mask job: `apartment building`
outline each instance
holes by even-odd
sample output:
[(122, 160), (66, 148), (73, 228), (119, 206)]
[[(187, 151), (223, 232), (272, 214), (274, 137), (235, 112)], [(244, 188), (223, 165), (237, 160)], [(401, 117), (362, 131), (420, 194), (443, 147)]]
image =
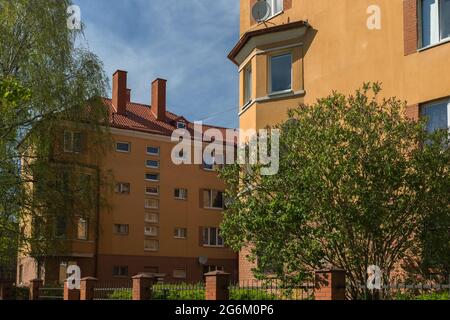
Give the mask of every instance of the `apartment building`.
[[(140, 273), (150, 273), (162, 278), (166, 281), (197, 282), (202, 280), (205, 272), (221, 270), (231, 273), (233, 278), (237, 278), (237, 254), (224, 246), (219, 227), (223, 217), (224, 201), (224, 184), (218, 177), (214, 166), (189, 164), (175, 165), (170, 156), (176, 143), (171, 141), (172, 132), (176, 129), (185, 129), (194, 134), (194, 125), (183, 117), (166, 110), (166, 80), (156, 78), (151, 87), (151, 105), (132, 102), (131, 91), (127, 87), (127, 72), (118, 70), (113, 76), (113, 88), (112, 99), (104, 99), (104, 104), (110, 111), (113, 149), (105, 155), (100, 171), (113, 182), (102, 186), (100, 192), (108, 205), (102, 207), (95, 222), (80, 217), (71, 223), (64, 224), (59, 232), (66, 237), (67, 249), (60, 257), (45, 257), (40, 264), (28, 256), (20, 257), (18, 263), (18, 283), (26, 283), (35, 278), (42, 278), (48, 283), (65, 281), (67, 265), (80, 265), (82, 277), (93, 276), (101, 280), (125, 279)], [(77, 157), (82, 156), (83, 150), (88, 153), (90, 148), (80, 148), (80, 141), (89, 146), (83, 132), (74, 132), (67, 128), (62, 138), (65, 153)], [(213, 128), (225, 132), (224, 128), (204, 126), (203, 130)], [(203, 134), (204, 144), (210, 140)]]
[[(327, 96), (334, 90), (347, 94), (352, 93), (365, 82), (382, 82), (384, 97), (394, 96), (408, 102), (407, 115), (415, 120), (424, 115), (430, 118), (428, 130), (450, 127), (450, 16), (450, 0), (444, 0), (247, 0), (240, 0), (240, 38), (228, 57), (239, 68), (240, 108), (239, 116), (241, 129), (258, 129), (287, 120), (287, 111), (301, 104), (313, 104), (317, 98)], [(247, 250), (243, 250), (239, 257), (239, 280), (251, 279), (253, 264), (246, 261)], [(255, 16), (261, 18), (256, 22)]]

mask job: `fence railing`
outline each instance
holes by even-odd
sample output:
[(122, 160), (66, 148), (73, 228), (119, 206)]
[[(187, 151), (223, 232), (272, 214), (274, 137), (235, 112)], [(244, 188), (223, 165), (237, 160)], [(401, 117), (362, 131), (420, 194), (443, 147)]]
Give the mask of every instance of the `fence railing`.
[(152, 290), (152, 299), (155, 300), (205, 300), (205, 296), (206, 288), (204, 283), (191, 284), (181, 283), (174, 284), (166, 283), (162, 283), (153, 285)]
[(104, 282), (100, 282), (96, 283), (93, 289), (93, 300), (132, 300), (132, 281), (128, 279), (124, 279), (122, 280)]
[(382, 285), (380, 289), (369, 290), (366, 285), (361, 284), (359, 288), (364, 292), (363, 299), (398, 300), (450, 300), (450, 280), (448, 284), (430, 283), (391, 283)]
[(61, 287), (42, 287), (44, 288), (39, 288), (39, 300), (63, 300), (64, 298), (64, 289)]
[(259, 280), (250, 280), (248, 281), (241, 281), (238, 283), (232, 283), (229, 287), (229, 295), (231, 300), (309, 300), (313, 299), (314, 293), (314, 282), (306, 282), (300, 285), (295, 285), (285, 286), (281, 285), (279, 281), (273, 280), (257, 281)]

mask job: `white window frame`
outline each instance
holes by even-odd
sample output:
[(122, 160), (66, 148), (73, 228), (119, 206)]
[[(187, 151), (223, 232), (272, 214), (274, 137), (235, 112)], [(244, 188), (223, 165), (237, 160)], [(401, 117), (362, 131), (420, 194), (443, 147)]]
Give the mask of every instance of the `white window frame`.
[[(146, 186), (145, 189), (145, 193), (146, 195), (159, 196), (160, 192), (159, 194), (159, 187)], [(148, 192), (149, 187), (150, 188), (156, 189), (157, 192), (156, 193), (152, 192)]]
[[(268, 73), (269, 95), (277, 95), (287, 93), (293, 92), (293, 53), (292, 51), (288, 51), (284, 52), (281, 52), (276, 54), (270, 55), (268, 57), (269, 72)], [(291, 81), (291, 87), (288, 89), (283, 90), (279, 91), (274, 91), (273, 89), (272, 76), (272, 59), (277, 57), (286, 56), (290, 54), (291, 60), (291, 66), (290, 71)]]
[[(116, 143), (116, 152), (121, 153), (130, 153), (131, 151), (131, 144), (130, 142), (118, 141)], [(128, 145), (128, 151), (120, 150), (118, 149), (118, 145), (121, 144)]]
[[(202, 236), (203, 237), (202, 242), (204, 247), (215, 247), (222, 248), (224, 247), (224, 243), (223, 239), (220, 235), (220, 228), (214, 227), (207, 227), (203, 229)], [(211, 238), (212, 230), (215, 229), (216, 231), (216, 245), (212, 244), (211, 243)], [(205, 231), (207, 234), (207, 243), (205, 243)], [(222, 244), (219, 244), (219, 240), (221, 240)]]
[[(87, 219), (81, 217), (78, 219), (77, 228), (77, 240), (85, 241), (88, 240), (89, 232), (88, 228), (89, 226)], [(84, 234), (81, 238), (80, 235), (80, 225), (83, 224), (84, 224)]]
[[(424, 49), (438, 45), (442, 43), (445, 43), (450, 41), (450, 36), (449, 36), (445, 38), (441, 38), (442, 23), (441, 14), (441, 1), (443, 0), (436, 0), (437, 2), (437, 36), (438, 40), (427, 45), (424, 45), (423, 32), (424, 27), (423, 20), (423, 4), (424, 0), (419, 0), (418, 9), (419, 10), (418, 15), (420, 20), (419, 23), (419, 29), (420, 45), (421, 49)], [(431, 24), (430, 27), (431, 29)]]
[[(145, 219), (144, 219), (146, 223), (159, 223), (159, 214), (155, 212), (145, 212)], [(150, 216), (156, 217), (155, 219), (151, 219)]]
[(173, 278), (176, 279), (186, 279), (187, 277), (187, 273), (185, 269), (177, 269), (173, 270)]
[(450, 98), (444, 98), (446, 99), (441, 99), (441, 100), (429, 103), (426, 103), (421, 106), (421, 108), (429, 108), (434, 106), (443, 104), (447, 103), (447, 124), (450, 134)]
[[(147, 168), (155, 169), (159, 169), (160, 167), (160, 162), (159, 160), (147, 159), (146, 158), (145, 164)], [(150, 162), (153, 161), (157, 163), (157, 165), (155, 166), (149, 165), (149, 161)]]
[[(188, 194), (188, 190), (185, 188), (175, 188), (174, 193), (174, 198), (177, 200), (187, 200)], [(177, 191), (178, 189), (179, 195), (180, 196), (176, 196)]]
[[(146, 173), (145, 176), (145, 180), (151, 182), (159, 182), (160, 178), (160, 175), (157, 173)], [(147, 175), (153, 175), (157, 176), (157, 179), (151, 179), (147, 178)]]
[[(145, 199), (145, 209), (156, 210), (160, 209), (159, 208), (159, 199)], [(150, 206), (150, 202), (151, 202), (154, 201), (157, 205), (154, 207)]]
[[(73, 131), (65, 130), (63, 134), (63, 143), (64, 153), (69, 153), (80, 154), (82, 151), (82, 143), (83, 136), (82, 132), (77, 131)], [(75, 135), (79, 135), (80, 140), (81, 138), (80, 145), (80, 150), (75, 150)], [(70, 134), (70, 144), (71, 145), (67, 146), (66, 141), (66, 135), (69, 134)]]
[[(115, 193), (120, 194), (130, 194), (131, 192), (131, 184), (129, 183), (121, 182), (117, 182), (115, 188)], [(124, 191), (128, 189), (128, 192), (124, 192)]]
[[(146, 151), (147, 155), (156, 156), (160, 156), (160, 147), (151, 146), (147, 146), (146, 149)], [(149, 152), (149, 148), (154, 148), (158, 150), (158, 152), (156, 153)]]
[[(159, 240), (153, 239), (145, 239), (144, 242), (144, 251), (153, 252), (159, 251)], [(147, 248), (146, 245), (147, 242), (151, 242), (156, 244), (156, 248)]]
[[(271, 11), (271, 12), (269, 16), (266, 20), (268, 20), (280, 14), (284, 11), (284, 1), (282, 0), (267, 0), (265, 1), (269, 4)], [(280, 1), (281, 6), (280, 11), (276, 12), (274, 10), (276, 2), (276, 1)]]
[[(129, 269), (128, 266), (120, 266), (117, 265), (113, 266), (113, 277), (127, 277), (129, 273)], [(118, 270), (122, 271), (122, 269), (125, 269), (126, 270), (126, 274), (121, 274), (122, 272), (119, 272), (119, 274), (115, 274), (115, 272), (114, 272), (117, 267), (118, 269)]]
[(144, 228), (144, 234), (145, 236), (154, 237), (158, 237), (159, 233), (159, 228), (157, 226), (149, 225), (145, 225)]
[(174, 230), (174, 238), (177, 239), (187, 239), (188, 233), (188, 232), (187, 228), (177, 227)]
[(253, 100), (253, 90), (252, 85), (253, 87), (253, 81), (252, 77), (253, 73), (252, 66), (252, 62), (250, 61), (246, 67), (245, 65), (244, 72), (244, 91), (243, 89), (244, 95), (244, 104), (242, 105), (246, 106), (252, 102)]
[[(119, 224), (117, 223), (113, 225), (113, 230), (114, 234), (119, 235), (126, 236), (124, 235), (129, 235), (129, 225), (127, 224)], [(119, 230), (123, 227), (126, 227), (126, 232), (122, 232)], [(116, 227), (120, 227), (118, 229), (117, 231)]]
[[(203, 198), (204, 197), (204, 193), (205, 191), (209, 192), (209, 204), (203, 208), (206, 208), (204, 209), (218, 210), (223, 211), (225, 206), (225, 198), (224, 191), (212, 189), (204, 189), (202, 190), (203, 194)], [(221, 208), (217, 207), (213, 207), (213, 196), (212, 198), (213, 192), (221, 192), (222, 194), (222, 204), (223, 206)], [(204, 203), (203, 204), (205, 203), (205, 199), (203, 199)]]

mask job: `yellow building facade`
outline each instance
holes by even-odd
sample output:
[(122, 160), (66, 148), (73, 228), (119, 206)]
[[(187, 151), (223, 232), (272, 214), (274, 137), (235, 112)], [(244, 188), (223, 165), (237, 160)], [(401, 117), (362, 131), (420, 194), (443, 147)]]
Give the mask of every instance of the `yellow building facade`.
[[(443, 0), (240, 0), (240, 38), (228, 57), (237, 66), (239, 74), (239, 120), (241, 129), (258, 129), (277, 124), (287, 119), (287, 111), (302, 104), (312, 104), (319, 98), (327, 96), (335, 90), (345, 94), (351, 94), (365, 82), (382, 82), (382, 95), (388, 97), (394, 96), (408, 102), (407, 115), (416, 120), (422, 113), (430, 117), (429, 129), (450, 127), (450, 32), (450, 1)], [(251, 269), (254, 265), (247, 262), (245, 249), (239, 256), (239, 274), (241, 281), (251, 278)]]

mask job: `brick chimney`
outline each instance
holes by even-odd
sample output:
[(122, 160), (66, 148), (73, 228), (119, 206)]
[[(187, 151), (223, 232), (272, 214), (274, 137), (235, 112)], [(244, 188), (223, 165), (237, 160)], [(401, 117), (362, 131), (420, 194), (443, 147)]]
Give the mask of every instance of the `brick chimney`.
[(131, 89), (127, 89), (126, 91), (126, 95), (127, 101), (129, 104), (131, 101)]
[(122, 114), (122, 115), (126, 114), (127, 94), (127, 72), (125, 71), (117, 70), (113, 76), (113, 85), (112, 102), (113, 106), (118, 114)]
[(162, 79), (158, 78), (152, 82), (152, 93), (151, 110), (154, 115), (158, 121), (165, 121), (166, 111), (166, 86), (167, 80)]

